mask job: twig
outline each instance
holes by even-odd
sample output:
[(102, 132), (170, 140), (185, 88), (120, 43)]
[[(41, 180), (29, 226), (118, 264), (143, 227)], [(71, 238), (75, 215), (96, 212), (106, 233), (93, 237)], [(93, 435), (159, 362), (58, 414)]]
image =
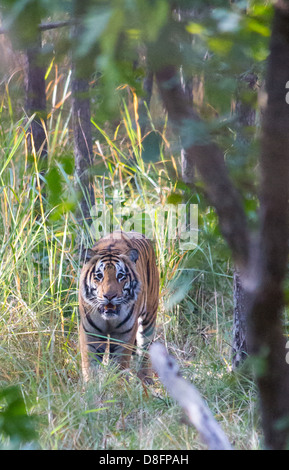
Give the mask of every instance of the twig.
[[(61, 21), (50, 23), (52, 22), (46, 23), (40, 23), (38, 27), (40, 31), (44, 31), (58, 28), (62, 27), (69, 26), (73, 25), (75, 23), (71, 20), (67, 20), (65, 21)], [(2, 27), (1, 29), (0, 27), (0, 34), (6, 34), (10, 32), (9, 28)]]
[(199, 433), (202, 439), (210, 450), (233, 450), (227, 437), (219, 425), (214, 418), (211, 412), (205, 404), (201, 396), (194, 386), (181, 377), (178, 365), (174, 359), (167, 353), (166, 348), (159, 343), (154, 343), (150, 349), (150, 353), (152, 365), (158, 374), (161, 381), (171, 395), (180, 405), (186, 413), (190, 421)]
[(74, 24), (75, 23), (71, 20), (67, 20), (65, 21), (60, 21), (52, 23), (42, 23), (39, 25), (39, 29), (40, 31), (44, 31), (61, 27), (70, 26)]

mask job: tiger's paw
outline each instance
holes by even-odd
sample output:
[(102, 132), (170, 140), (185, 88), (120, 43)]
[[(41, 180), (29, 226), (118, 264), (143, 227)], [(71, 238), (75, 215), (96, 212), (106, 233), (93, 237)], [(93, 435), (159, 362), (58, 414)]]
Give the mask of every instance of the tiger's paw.
[(137, 375), (140, 380), (146, 385), (153, 385), (154, 383), (153, 377), (153, 373), (150, 371), (140, 370)]

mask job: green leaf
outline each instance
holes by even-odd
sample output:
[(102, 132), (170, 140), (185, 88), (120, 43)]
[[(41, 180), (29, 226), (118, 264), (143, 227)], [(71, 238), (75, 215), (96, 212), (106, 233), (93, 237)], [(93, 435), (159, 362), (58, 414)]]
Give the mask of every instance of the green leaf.
[(186, 26), (186, 30), (191, 34), (195, 34), (198, 35), (204, 32), (205, 30), (205, 29), (201, 24), (193, 22), (191, 22)]
[(208, 44), (211, 50), (221, 55), (227, 55), (231, 50), (234, 44), (232, 39), (224, 37), (216, 37), (214, 38), (209, 38), (208, 40)]
[(54, 206), (60, 203), (61, 202), (62, 192), (62, 179), (59, 171), (57, 167), (53, 167), (51, 168), (50, 168), (46, 176), (46, 180), (48, 185), (49, 193), (49, 200), (52, 206)]
[(170, 204), (176, 204), (174, 205), (181, 204), (183, 202), (183, 198), (181, 194), (177, 193), (172, 193), (168, 195), (167, 199), (167, 203)]
[(61, 163), (66, 174), (71, 175), (73, 175), (74, 171), (75, 164), (74, 163), (74, 157), (69, 155), (70, 156), (64, 156), (60, 157), (60, 163)]
[(22, 442), (27, 442), (36, 438), (37, 436), (35, 429), (35, 417), (28, 416), (24, 400), (19, 387), (11, 386), (0, 390), (0, 431), (4, 436), (9, 437), (14, 445), (18, 445)]
[(262, 22), (254, 18), (248, 18), (247, 21), (247, 25), (249, 30), (253, 31), (265, 37), (269, 37), (271, 33), (270, 30), (270, 28), (266, 25), (262, 24)]

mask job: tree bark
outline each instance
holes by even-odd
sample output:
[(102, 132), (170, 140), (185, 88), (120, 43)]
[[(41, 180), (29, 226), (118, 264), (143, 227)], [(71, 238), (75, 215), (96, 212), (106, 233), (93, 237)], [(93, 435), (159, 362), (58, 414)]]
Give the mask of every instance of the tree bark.
[[(248, 355), (247, 342), (246, 338), (247, 334), (246, 327), (246, 315), (248, 307), (247, 302), (247, 295), (242, 284), (240, 273), (236, 265), (233, 278), (233, 295), (234, 299), (233, 320), (233, 332), (232, 355), (232, 367), (235, 371), (244, 361)], [(239, 91), (236, 101), (235, 111), (237, 119), (237, 140), (240, 150), (245, 149), (246, 155), (249, 142), (246, 131), (248, 127), (254, 126), (256, 122), (256, 110), (249, 104), (243, 102), (240, 92), (245, 89), (256, 90), (257, 78), (255, 74), (249, 73), (240, 80)]]
[(41, 51), (42, 47), (41, 42), (41, 32), (36, 36), (35, 44), (28, 47), (26, 51), (26, 75), (25, 79), (26, 97), (26, 102), (25, 109), (29, 118), (32, 114), (36, 114), (31, 124), (28, 136), (28, 144), (29, 152), (31, 153), (34, 145), (36, 153), (40, 152), (40, 155), (42, 162), (40, 162), (41, 170), (46, 165), (47, 149), (47, 142), (45, 130), (46, 128), (46, 102), (45, 79), (45, 69), (41, 59)]
[[(195, 172), (194, 167), (187, 154), (186, 146), (181, 143), (181, 162), (182, 178), (183, 182), (191, 186), (194, 181), (195, 176)], [(181, 67), (180, 74), (181, 85), (183, 92), (187, 99), (189, 106), (193, 107), (194, 100), (193, 99), (193, 81), (192, 77), (190, 78), (186, 78)]]
[(77, 77), (77, 67), (74, 68), (74, 76), (72, 82), (72, 107), (73, 125), (74, 147), (75, 162), (76, 184), (76, 188), (80, 195), (80, 210), (78, 216), (80, 222), (84, 220), (88, 223), (90, 220), (90, 212), (94, 199), (91, 174), (93, 155), (91, 125), (90, 102), (88, 95), (89, 93), (89, 86), (88, 79)]
[(46, 132), (46, 101), (45, 78), (45, 66), (43, 61), (41, 33), (38, 26), (41, 20), (42, 11), (40, 3), (35, 0), (28, 2), (24, 2), (20, 10), (21, 14), (14, 9), (14, 14), (12, 5), (3, 7), (3, 19), (8, 18), (8, 25), (10, 22), (10, 27), (9, 31), (1, 28), (0, 33), (8, 32), (13, 48), (25, 51), (25, 69), (24, 84), (26, 96), (25, 97), (25, 111), (29, 119), (35, 114), (34, 118), (27, 133), (28, 150), (31, 154), (34, 150), (40, 155), (39, 169), (43, 171), (46, 166), (47, 147)]
[(91, 209), (94, 204), (94, 196), (92, 175), (91, 173), (93, 161), (93, 153), (92, 134), (90, 104), (89, 89), (89, 81), (92, 62), (91, 58), (87, 57), (78, 57), (76, 52), (77, 44), (81, 40), (81, 36), (83, 28), (82, 23), (83, 16), (86, 12), (89, 2), (87, 1), (75, 0), (74, 4), (75, 24), (72, 35), (74, 47), (73, 62), (72, 95), (72, 114), (75, 162), (76, 185), (76, 189), (80, 196), (79, 210), (77, 216), (79, 223), (84, 223), (88, 224), (91, 220)]
[(288, 231), (289, 211), (289, 107), (285, 100), (285, 87), (288, 80), (289, 60), (289, 4), (279, 0), (276, 4), (271, 39), (266, 84), (268, 98), (262, 124), (260, 167), (261, 171), (260, 206), (260, 230), (255, 253), (251, 263), (251, 271), (244, 285), (248, 292), (249, 297), (248, 320), (248, 341), (249, 353), (262, 361), (261, 366), (256, 368), (257, 382), (260, 394), (260, 400), (265, 440), (268, 448), (277, 449), (285, 449), (289, 441), (289, 367), (285, 360), (286, 342), (282, 327), (282, 316), (284, 304), (283, 284), (287, 270), (289, 229)]
[(142, 97), (139, 101), (139, 107), (138, 111), (139, 115), (139, 123), (141, 131), (141, 135), (142, 139), (144, 137), (148, 122), (148, 116), (147, 111), (150, 107), (150, 103), (152, 95), (153, 87), (153, 81), (154, 77), (153, 72), (149, 71), (148, 71), (143, 81), (143, 87), (144, 97)]
[(247, 304), (247, 296), (242, 284), (240, 274), (236, 268), (233, 276), (233, 296), (234, 300), (233, 319), (233, 331), (232, 354), (232, 367), (235, 371), (244, 361), (248, 357), (247, 342), (246, 338), (247, 336), (246, 322)]

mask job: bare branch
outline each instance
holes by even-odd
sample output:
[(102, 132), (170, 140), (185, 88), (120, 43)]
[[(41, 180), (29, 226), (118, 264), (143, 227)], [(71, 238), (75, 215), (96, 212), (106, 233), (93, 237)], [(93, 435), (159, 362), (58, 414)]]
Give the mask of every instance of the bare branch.
[[(49, 30), (73, 25), (75, 23), (71, 20), (67, 20), (65, 21), (51, 22), (45, 23), (41, 23), (38, 27), (40, 31), (45, 31)], [(10, 32), (9, 28), (2, 27), (1, 29), (0, 27), (0, 34), (6, 34)]]
[(52, 23), (42, 23), (39, 25), (39, 29), (40, 31), (44, 31), (54, 29), (69, 26), (71, 26), (75, 23), (71, 20), (67, 20), (65, 21), (60, 21)]
[(165, 347), (159, 343), (154, 343), (150, 349), (150, 355), (153, 367), (158, 374), (161, 381), (171, 395), (180, 405), (186, 413), (190, 421), (198, 431), (204, 443), (208, 446), (210, 450), (233, 450), (226, 436), (221, 428), (214, 418), (211, 412), (205, 404), (197, 389), (180, 376), (178, 365), (172, 357), (168, 355)]

